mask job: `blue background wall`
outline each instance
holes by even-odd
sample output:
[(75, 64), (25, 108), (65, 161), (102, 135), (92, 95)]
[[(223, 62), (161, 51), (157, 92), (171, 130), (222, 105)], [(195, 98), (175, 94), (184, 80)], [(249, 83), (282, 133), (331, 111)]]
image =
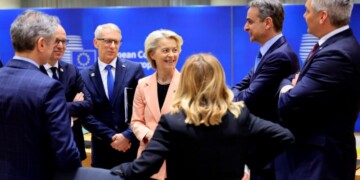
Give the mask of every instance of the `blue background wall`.
[[(184, 43), (177, 67), (180, 70), (186, 58), (193, 53), (206, 52), (214, 54), (221, 62), (226, 73), (227, 81), (228, 86), (232, 86), (241, 80), (248, 72), (253, 65), (256, 54), (259, 48), (259, 44), (250, 42), (248, 33), (242, 29), (246, 21), (247, 6), (223, 6), (219, 7), (209, 6), (195, 6), (193, 7), (143, 8), (124, 8), (120, 7), (104, 8), (37, 9), (46, 13), (58, 16), (67, 32), (69, 43), (65, 54), (63, 60), (76, 65), (81, 69), (94, 63), (97, 56), (96, 51), (93, 45), (94, 31), (97, 25), (111, 22), (116, 24), (121, 28), (123, 37), (123, 43), (120, 48), (119, 56), (141, 63), (147, 75), (154, 72), (150, 67), (144, 56), (144, 41), (147, 35), (154, 30), (162, 28), (173, 30), (183, 37)], [(316, 38), (307, 35), (307, 27), (303, 15), (305, 8), (303, 5), (285, 5), (285, 19), (283, 33), (294, 50), (299, 56), (300, 62), (302, 65), (302, 58), (310, 51), (312, 44), (316, 42)], [(0, 57), (5, 65), (14, 54), (11, 44), (9, 32), (12, 21), (25, 9), (13, 9), (9, 10), (0, 10), (1, 23), (0, 24)], [(358, 40), (360, 40), (360, 5), (356, 4), (354, 7), (350, 24)], [(360, 131), (360, 122), (356, 127), (356, 131)]]

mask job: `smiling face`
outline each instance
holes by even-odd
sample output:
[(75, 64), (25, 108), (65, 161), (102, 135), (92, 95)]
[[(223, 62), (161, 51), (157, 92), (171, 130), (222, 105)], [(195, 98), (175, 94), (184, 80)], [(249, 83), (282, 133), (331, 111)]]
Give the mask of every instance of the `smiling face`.
[(179, 50), (177, 46), (176, 40), (172, 38), (161, 38), (157, 43), (157, 48), (150, 54), (151, 58), (155, 61), (157, 69), (157, 71), (171, 71), (175, 70), (177, 62), (178, 62), (179, 54)]
[(98, 50), (99, 59), (103, 62), (107, 64), (111, 63), (112, 60), (116, 58), (119, 51), (121, 39), (121, 35), (119, 31), (106, 27), (104, 27), (99, 37), (94, 39), (94, 45)]
[(266, 22), (261, 20), (259, 16), (259, 9), (256, 7), (250, 7), (247, 13), (246, 22), (246, 23), (244, 26), (244, 30), (248, 32), (250, 36), (250, 41), (253, 42), (255, 42), (254, 41), (259, 43), (262, 44), (266, 42), (265, 37), (264, 38), (266, 31)]
[(66, 49), (66, 33), (63, 27), (59, 25), (55, 33), (55, 42), (52, 53), (50, 57), (49, 62), (50, 64), (54, 64), (63, 57), (64, 53)]

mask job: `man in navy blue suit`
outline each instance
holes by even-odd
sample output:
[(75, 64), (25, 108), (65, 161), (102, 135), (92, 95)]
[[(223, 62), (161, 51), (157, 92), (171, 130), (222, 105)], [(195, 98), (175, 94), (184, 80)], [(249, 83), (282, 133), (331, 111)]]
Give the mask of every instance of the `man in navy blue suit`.
[(315, 48), (314, 52), (310, 54), (297, 77), (292, 81), (284, 80), (280, 87), (279, 110), (285, 126), (289, 128), (295, 136), (296, 141), (295, 145), (283, 154), (282, 165), (284, 171), (280, 173), (278, 179), (330, 179), (353, 180), (355, 175), (356, 159), (355, 139), (353, 134), (355, 122), (359, 113), (360, 101), (360, 45), (354, 36), (349, 24), (353, 4), (353, 0), (307, 0), (305, 5), (306, 9), (304, 17), (308, 27), (308, 32), (319, 38), (318, 44)]
[(60, 61), (64, 54), (66, 49), (66, 45), (68, 40), (66, 38), (66, 33), (63, 27), (59, 25), (55, 33), (55, 39), (56, 44), (53, 50), (53, 52), (47, 64), (40, 67), (41, 71), (53, 78), (58, 79), (62, 84), (64, 89), (67, 102), (67, 108), (71, 117), (72, 123), (72, 130), (74, 135), (74, 139), (78, 148), (80, 155), (81, 160), (86, 159), (85, 145), (84, 140), (84, 136), (82, 130), (81, 120), (77, 119), (87, 116), (91, 112), (92, 108), (92, 104), (90, 95), (85, 86), (79, 71), (74, 65), (67, 63), (63, 61)]
[[(282, 30), (284, 18), (284, 10), (282, 5), (279, 1), (267, 0), (255, 0), (250, 2), (250, 7), (248, 10), (244, 30), (248, 32), (250, 36), (250, 41), (259, 43), (261, 47), (258, 55), (255, 59), (255, 65), (240, 83), (236, 84), (232, 89), (234, 93), (234, 101), (244, 101), (249, 110), (255, 115), (273, 122), (279, 122), (279, 118), (277, 110), (278, 97), (276, 96), (281, 80), (298, 71), (299, 68), (299, 64), (297, 56), (286, 41), (286, 40), (282, 33)], [(263, 172), (251, 173), (251, 179), (274, 179), (274, 173), (272, 165), (270, 165), (265, 168)]]
[(131, 161), (135, 159), (138, 146), (138, 143), (129, 126), (125, 120), (124, 95), (124, 91), (126, 87), (135, 89), (140, 78), (144, 77), (144, 73), (140, 64), (128, 60), (124, 60), (117, 57), (122, 38), (121, 31), (115, 24), (108, 23), (98, 26), (95, 31), (94, 45), (98, 50), (98, 60), (90, 67), (81, 72), (84, 82), (91, 95), (94, 109), (92, 114), (83, 120), (84, 127), (92, 133), (92, 166), (109, 169), (123, 162)]
[(61, 83), (46, 76), (39, 70), (39, 66), (45, 64), (49, 58), (56, 43), (54, 35), (59, 22), (57, 17), (47, 15), (37, 11), (26, 11), (18, 16), (12, 24), (10, 30), (11, 38), (15, 53), (13, 59), (8, 62), (6, 66), (0, 69), (0, 138), (1, 142), (0, 153), (0, 179), (5, 180), (15, 180), (28, 179), (45, 180), (52, 179), (55, 172), (66, 172), (75, 170), (81, 165), (77, 148), (73, 140), (73, 135), (70, 128), (70, 117), (66, 108), (66, 101)]

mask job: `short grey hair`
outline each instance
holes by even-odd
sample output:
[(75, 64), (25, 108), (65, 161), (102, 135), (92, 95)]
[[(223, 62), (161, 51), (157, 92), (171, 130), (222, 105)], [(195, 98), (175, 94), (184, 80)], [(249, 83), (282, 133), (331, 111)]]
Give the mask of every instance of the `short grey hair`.
[(21, 14), (17, 16), (17, 17), (11, 25), (10, 31), (12, 44), (15, 51), (18, 52), (22, 52), (34, 49), (37, 41), (42, 36), (48, 43), (54, 35), (57, 28), (60, 23), (59, 18), (55, 16), (51, 16), (41, 12), (33, 10), (26, 10)]
[(261, 21), (264, 21), (265, 18), (270, 17), (272, 18), (275, 30), (277, 31), (275, 32), (281, 32), (283, 27), (284, 17), (285, 19), (285, 14), (284, 9), (282, 3), (277, 0), (254, 0), (249, 3), (250, 8), (251, 7), (255, 7), (259, 9), (259, 17)]
[(339, 27), (349, 24), (352, 10), (353, 9), (354, 1), (352, 0), (313, 0), (311, 6), (315, 11), (316, 12), (323, 11), (327, 11), (327, 12), (329, 16), (330, 23), (334, 26)]
[(94, 33), (95, 38), (100, 38), (102, 35), (103, 29), (107, 29), (106, 28), (117, 31), (120, 33), (120, 37), (121, 35), (121, 31), (119, 27), (115, 24), (111, 23), (107, 23), (107, 24), (98, 25)]
[(168, 38), (173, 39), (176, 41), (177, 46), (179, 53), (181, 52), (181, 48), (183, 43), (183, 41), (182, 37), (173, 31), (164, 29), (160, 29), (152, 32), (146, 37), (144, 44), (145, 49), (146, 57), (153, 69), (157, 69), (156, 63), (152, 58), (151, 60), (150, 53), (152, 52), (157, 48), (158, 44), (157, 44), (160, 39)]

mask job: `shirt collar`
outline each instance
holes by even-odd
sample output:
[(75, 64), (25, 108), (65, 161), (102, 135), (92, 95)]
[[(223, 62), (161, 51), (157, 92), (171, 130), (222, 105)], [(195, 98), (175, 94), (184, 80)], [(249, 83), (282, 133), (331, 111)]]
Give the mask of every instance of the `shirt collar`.
[(281, 33), (277, 35), (272, 38), (265, 43), (260, 49), (261, 54), (263, 57), (270, 48), (277, 40), (283, 36), (283, 34)]
[(48, 63), (44, 65), (44, 68), (47, 70), (51, 68), (52, 67), (60, 68), (59, 67), (58, 60), (54, 66), (52, 66), (49, 64)]
[[(109, 64), (107, 64), (103, 62), (98, 59), (98, 63), (100, 70), (105, 70), (105, 67)], [(114, 68), (116, 69), (116, 65), (117, 57), (114, 59), (113, 59), (109, 65), (110, 65)]]
[(30, 59), (24, 57), (18, 56), (14, 56), (13, 59), (16, 59), (28, 62), (32, 64), (34, 64), (38, 69), (40, 67), (39, 64), (38, 64), (34, 61)]
[(332, 31), (321, 38), (320, 39), (318, 42), (320, 47), (326, 40), (327, 40), (331, 37), (350, 28), (349, 25), (344, 25), (346, 26), (343, 26)]

